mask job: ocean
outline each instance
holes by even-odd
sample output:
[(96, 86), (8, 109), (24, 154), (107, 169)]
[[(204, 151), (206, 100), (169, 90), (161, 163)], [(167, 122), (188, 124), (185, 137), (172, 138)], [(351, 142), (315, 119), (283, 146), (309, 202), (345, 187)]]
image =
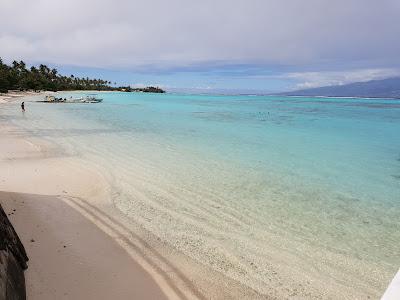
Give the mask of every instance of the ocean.
[[(232, 95), (155, 94), (110, 92), (98, 94), (104, 101), (98, 104), (52, 104), (27, 102), (25, 118), (15, 118), (13, 123), (24, 128), (32, 135), (47, 139), (63, 147), (69, 155), (85, 159), (106, 169), (110, 174), (114, 207), (177, 251), (206, 266), (263, 294), (275, 289), (280, 291), (279, 295), (297, 295), (334, 298), (334, 290), (341, 289), (340, 298), (354, 299), (354, 295), (380, 296), (400, 265), (400, 100), (387, 99), (334, 98)], [(13, 105), (9, 105), (4, 113), (17, 114)], [(62, 93), (63, 98), (80, 94)]]

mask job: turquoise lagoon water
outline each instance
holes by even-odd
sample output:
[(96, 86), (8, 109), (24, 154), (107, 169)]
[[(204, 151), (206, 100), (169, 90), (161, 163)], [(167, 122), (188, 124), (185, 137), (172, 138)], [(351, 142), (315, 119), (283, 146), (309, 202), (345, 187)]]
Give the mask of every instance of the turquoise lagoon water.
[(115, 206), (142, 226), (184, 253), (222, 273), (262, 292), (283, 281), (292, 287), (304, 281), (310, 290), (319, 293), (318, 285), (328, 281), (350, 295), (356, 290), (375, 296), (381, 293), (400, 264), (400, 101), (387, 99), (320, 98), (259, 96), (230, 96), (117, 93), (102, 93), (103, 103), (90, 105), (83, 104), (53, 105), (28, 102), (26, 117), (18, 122), (32, 132), (61, 144), (73, 154), (86, 158), (107, 168), (112, 174)]

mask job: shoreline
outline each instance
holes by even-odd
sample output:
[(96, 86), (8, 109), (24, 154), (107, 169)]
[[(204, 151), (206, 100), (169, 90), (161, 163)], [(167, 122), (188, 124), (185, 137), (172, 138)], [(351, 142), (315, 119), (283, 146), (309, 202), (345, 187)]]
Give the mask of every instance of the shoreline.
[(39, 96), (44, 95), (51, 92), (43, 91), (38, 92), (30, 91), (10, 91), (7, 93), (0, 93), (0, 104), (14, 102), (24, 97), (31, 96)]
[[(79, 167), (79, 163), (72, 158), (65, 157), (49, 143), (21, 135), (18, 129), (0, 122), (0, 127), (3, 133), (0, 139), (0, 200), (27, 250), (29, 259), (28, 268), (25, 272), (28, 299), (69, 299), (72, 295), (76, 298), (95, 299), (108, 299), (115, 297), (122, 299), (132, 296), (155, 299), (168, 299), (165, 290), (150, 273), (146, 270), (117, 242), (115, 237), (106, 232), (68, 203), (67, 198), (107, 198), (107, 183), (93, 170)], [(92, 245), (98, 245), (98, 249), (92, 249)], [(15, 95), (12, 100), (21, 98)]]
[(119, 93), (117, 92), (124, 93), (147, 93), (152, 94), (151, 92), (133, 91), (129, 92), (116, 90), (62, 90), (54, 92), (55, 91), (21, 91), (11, 90), (7, 93), (0, 93), (0, 104), (5, 103), (9, 103), (17, 101), (19, 99), (26, 97), (30, 97), (50, 95), (58, 95), (68, 93), (112, 93), (114, 92)]
[(10, 91), (7, 93), (0, 93), (0, 104), (5, 103), (11, 103), (16, 101), (21, 100), (26, 97), (33, 97), (37, 96), (38, 97), (48, 95), (60, 94), (65, 93), (105, 93), (112, 92), (114, 91), (96, 90), (70, 90), (66, 91), (59, 91), (55, 92), (51, 91), (37, 91), (39, 92), (31, 91)]

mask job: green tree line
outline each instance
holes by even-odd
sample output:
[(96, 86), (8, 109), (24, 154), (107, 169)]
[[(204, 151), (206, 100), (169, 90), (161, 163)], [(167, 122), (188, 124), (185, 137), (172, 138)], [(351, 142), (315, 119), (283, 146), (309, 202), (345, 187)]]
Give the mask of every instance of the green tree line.
[(46, 90), (50, 91), (69, 90), (110, 90), (117, 89), (110, 86), (111, 82), (106, 80), (98, 79), (81, 78), (73, 76), (63, 76), (59, 74), (57, 70), (42, 64), (37, 67), (33, 66), (28, 69), (23, 61), (13, 61), (11, 65), (4, 64), (0, 57), (0, 92), (6, 93), (9, 90)]

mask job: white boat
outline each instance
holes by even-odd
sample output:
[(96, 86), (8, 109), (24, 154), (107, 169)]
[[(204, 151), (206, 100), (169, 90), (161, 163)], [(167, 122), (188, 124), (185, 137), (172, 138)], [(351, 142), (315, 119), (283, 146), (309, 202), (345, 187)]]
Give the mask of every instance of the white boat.
[(66, 101), (65, 97), (64, 99), (62, 98), (58, 98), (54, 96), (48, 95), (46, 95), (45, 98), (46, 99), (42, 102), (46, 102), (57, 103), (66, 102)]
[(81, 101), (84, 103), (98, 103), (102, 102), (103, 99), (94, 97), (95, 96), (87, 96)]
[(95, 96), (88, 95), (84, 97), (74, 98), (72, 98), (72, 95), (69, 99), (63, 98), (58, 98), (54, 96), (47, 95), (45, 98), (46, 99), (42, 102), (55, 103), (99, 103), (103, 101), (103, 99), (95, 97)]

